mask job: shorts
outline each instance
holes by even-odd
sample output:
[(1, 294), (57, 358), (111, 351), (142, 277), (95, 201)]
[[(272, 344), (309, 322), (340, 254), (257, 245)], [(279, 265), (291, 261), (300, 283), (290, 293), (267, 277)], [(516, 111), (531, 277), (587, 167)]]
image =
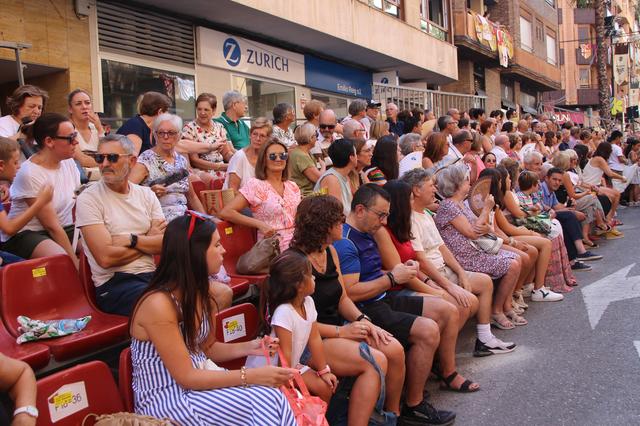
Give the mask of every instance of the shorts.
[(410, 346), (409, 339), (411, 327), (417, 318), (422, 316), (423, 308), (423, 297), (413, 296), (399, 296), (391, 297), (387, 296), (381, 300), (359, 305), (360, 310), (365, 314), (370, 317), (373, 323), (389, 332), (406, 348)]
[[(8, 240), (2, 244), (2, 250), (9, 252), (24, 259), (30, 259), (35, 249), (41, 242), (52, 238), (46, 230), (36, 231), (26, 230), (17, 233)], [(62, 227), (64, 230), (70, 242), (72, 244), (75, 227), (73, 224)]]
[(139, 297), (148, 286), (154, 273), (150, 272), (135, 274), (120, 272), (115, 272), (112, 278), (103, 284), (96, 288), (96, 299), (98, 307), (104, 312), (114, 314), (126, 316), (130, 316), (136, 304)]

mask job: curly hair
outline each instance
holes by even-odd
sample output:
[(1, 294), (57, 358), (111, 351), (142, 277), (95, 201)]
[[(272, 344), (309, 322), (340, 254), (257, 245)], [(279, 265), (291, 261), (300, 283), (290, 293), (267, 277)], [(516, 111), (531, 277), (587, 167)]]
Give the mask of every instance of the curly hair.
[(295, 228), (293, 237), (290, 245), (306, 253), (316, 252), (321, 250), (322, 245), (326, 243), (330, 229), (339, 223), (343, 223), (345, 219), (342, 204), (335, 197), (328, 195), (314, 195), (303, 199), (298, 206), (295, 219)]

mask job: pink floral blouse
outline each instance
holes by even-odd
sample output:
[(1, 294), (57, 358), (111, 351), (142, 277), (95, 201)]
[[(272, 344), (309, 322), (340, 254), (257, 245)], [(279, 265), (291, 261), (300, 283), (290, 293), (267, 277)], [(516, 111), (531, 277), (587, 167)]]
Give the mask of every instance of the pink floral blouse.
[[(297, 207), (301, 199), (301, 194), (297, 185), (293, 182), (288, 180), (284, 182), (284, 192), (282, 197), (267, 181), (260, 180), (256, 178), (251, 178), (247, 182), (239, 191), (249, 203), (254, 218), (264, 222), (275, 229), (280, 235), (280, 248), (282, 252), (288, 248), (293, 235), (295, 218)], [(262, 233), (258, 231), (258, 240), (263, 238)]]

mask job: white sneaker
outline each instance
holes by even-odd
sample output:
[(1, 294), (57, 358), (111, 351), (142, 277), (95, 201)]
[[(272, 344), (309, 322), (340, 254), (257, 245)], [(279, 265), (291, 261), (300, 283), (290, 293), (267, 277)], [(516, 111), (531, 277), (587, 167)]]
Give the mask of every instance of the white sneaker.
[(530, 298), (532, 294), (532, 292), (534, 288), (534, 283), (528, 283), (530, 284), (525, 284), (522, 289), (522, 296), (525, 298)]
[(541, 289), (533, 290), (531, 296), (531, 300), (537, 302), (551, 302), (560, 301), (564, 299), (563, 295), (559, 293), (556, 293), (545, 287), (539, 288)]

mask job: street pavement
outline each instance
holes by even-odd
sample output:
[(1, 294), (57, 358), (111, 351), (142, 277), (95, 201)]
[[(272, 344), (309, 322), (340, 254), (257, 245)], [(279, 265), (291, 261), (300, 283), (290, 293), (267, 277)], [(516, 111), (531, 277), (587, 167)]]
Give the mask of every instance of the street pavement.
[(474, 359), (472, 354), (475, 337), (475, 322), (466, 325), (458, 341), (457, 371), (482, 385), (477, 393), (463, 394), (439, 390), (439, 383), (431, 379), (427, 384), (432, 403), (438, 408), (457, 411), (457, 425), (640, 425), (640, 208), (629, 208), (619, 211), (619, 219), (625, 223), (620, 229), (626, 236), (622, 239), (601, 242), (595, 252), (604, 256), (603, 260), (589, 263), (593, 268), (592, 272), (576, 272), (579, 285), (560, 302), (550, 303), (528, 302), (530, 306), (525, 315), (529, 325), (506, 331), (492, 329), (499, 338), (517, 343), (517, 349), (513, 353)]

